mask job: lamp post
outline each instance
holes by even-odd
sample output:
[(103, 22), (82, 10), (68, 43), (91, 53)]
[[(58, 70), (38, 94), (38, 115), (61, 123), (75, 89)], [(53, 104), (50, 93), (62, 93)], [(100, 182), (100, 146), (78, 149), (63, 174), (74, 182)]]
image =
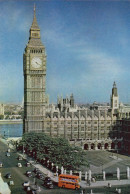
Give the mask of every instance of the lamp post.
[(103, 163), (101, 161), (101, 168), (103, 174)]
[(117, 161), (118, 159), (118, 149), (117, 151)]

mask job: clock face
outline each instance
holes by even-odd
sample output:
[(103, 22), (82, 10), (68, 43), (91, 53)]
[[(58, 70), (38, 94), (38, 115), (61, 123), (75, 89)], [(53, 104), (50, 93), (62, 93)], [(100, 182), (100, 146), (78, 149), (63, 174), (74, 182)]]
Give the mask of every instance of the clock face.
[(32, 67), (36, 69), (41, 68), (42, 64), (42, 60), (38, 57), (33, 57), (31, 63)]

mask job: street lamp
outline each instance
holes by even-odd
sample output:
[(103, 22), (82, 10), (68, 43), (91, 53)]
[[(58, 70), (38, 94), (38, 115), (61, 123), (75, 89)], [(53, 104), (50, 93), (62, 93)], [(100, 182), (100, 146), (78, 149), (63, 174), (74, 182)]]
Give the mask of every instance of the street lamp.
[(102, 172), (103, 174), (103, 163), (101, 161)]
[(117, 151), (117, 161), (118, 159), (118, 149)]

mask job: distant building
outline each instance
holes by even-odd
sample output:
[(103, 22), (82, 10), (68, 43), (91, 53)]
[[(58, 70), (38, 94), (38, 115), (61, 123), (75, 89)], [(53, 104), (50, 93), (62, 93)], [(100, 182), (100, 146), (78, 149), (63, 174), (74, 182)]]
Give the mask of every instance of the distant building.
[(0, 115), (4, 116), (4, 104), (0, 104)]
[(58, 96), (57, 105), (49, 105), (49, 101), (46, 97), (45, 91), (46, 85), (45, 81), (46, 79), (46, 57), (45, 48), (42, 43), (40, 37), (40, 29), (37, 23), (35, 12), (34, 8), (34, 16), (32, 25), (30, 31), (29, 41), (25, 49), (24, 56), (24, 117), (24, 123), (23, 132), (43, 132), (53, 137), (60, 137), (68, 139), (71, 144), (79, 146), (86, 150), (96, 149), (94, 150), (105, 149), (109, 150), (114, 149), (122, 149), (124, 145), (123, 146), (122, 125), (122, 118), (130, 117), (130, 109), (127, 107), (123, 107), (119, 105), (119, 98), (116, 83), (114, 82), (112, 90), (112, 94), (110, 100), (110, 105), (106, 104), (106, 105), (93, 104), (93, 105), (89, 107), (83, 106), (81, 107), (75, 104), (73, 93), (70, 97), (63, 98)]

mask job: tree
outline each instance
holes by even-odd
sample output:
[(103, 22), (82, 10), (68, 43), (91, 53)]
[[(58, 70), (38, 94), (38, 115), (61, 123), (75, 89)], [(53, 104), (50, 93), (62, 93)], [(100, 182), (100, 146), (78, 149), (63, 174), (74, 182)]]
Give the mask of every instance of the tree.
[(70, 170), (80, 169), (78, 168), (82, 165), (88, 165), (88, 163), (85, 156), (85, 153), (81, 148), (77, 147), (73, 147), (69, 144), (68, 140), (61, 138), (53, 138), (43, 133), (25, 133), (23, 136), (21, 142), (20, 140), (19, 148), (22, 149), (23, 145), (27, 154), (31, 154), (34, 157), (41, 162), (49, 160), (49, 161), (54, 163), (59, 166), (59, 169), (62, 165), (63, 167), (69, 170), (72, 169)]
[(0, 120), (4, 119), (4, 115), (0, 115)]

